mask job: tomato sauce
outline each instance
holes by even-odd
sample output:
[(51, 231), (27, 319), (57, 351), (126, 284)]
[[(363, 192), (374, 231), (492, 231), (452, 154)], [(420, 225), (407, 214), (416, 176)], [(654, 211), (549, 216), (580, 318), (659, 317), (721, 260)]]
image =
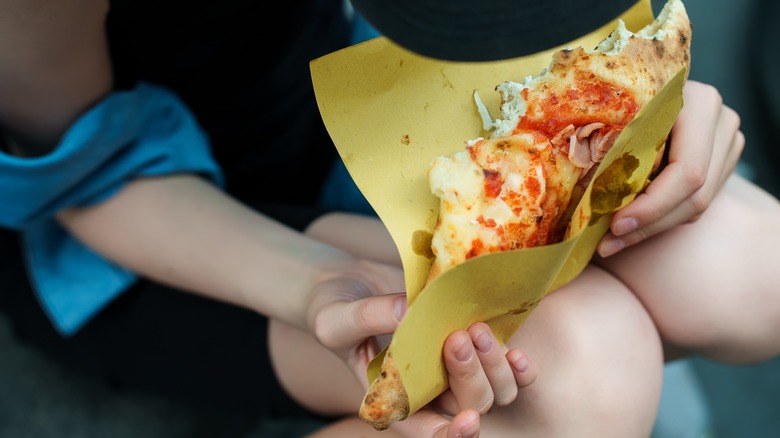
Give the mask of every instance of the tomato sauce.
[(570, 125), (578, 127), (597, 122), (611, 122), (612, 127), (622, 129), (634, 116), (639, 111), (639, 106), (629, 90), (608, 83), (593, 77), (577, 78), (576, 83), (559, 94), (552, 93), (542, 98), (529, 98), (529, 89), (522, 89), (521, 94), (528, 104), (525, 116), (521, 118), (516, 128), (516, 132), (528, 130), (541, 131), (551, 138), (563, 129)]
[(487, 197), (494, 198), (498, 197), (501, 191), (503, 183), (500, 172), (494, 171), (487, 169), (483, 169), (484, 181), (484, 187), (485, 193)]

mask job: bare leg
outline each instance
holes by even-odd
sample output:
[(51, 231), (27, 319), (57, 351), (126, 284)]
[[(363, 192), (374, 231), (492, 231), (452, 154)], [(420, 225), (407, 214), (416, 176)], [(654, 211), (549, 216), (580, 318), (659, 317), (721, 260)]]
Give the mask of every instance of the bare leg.
[(377, 431), (372, 427), (362, 421), (357, 417), (348, 417), (331, 424), (307, 436), (307, 438), (349, 438), (353, 437), (368, 438), (403, 438), (403, 435), (396, 432), (391, 428), (383, 431)]
[(570, 284), (545, 297), (523, 326), (510, 340), (509, 345), (522, 347), (537, 362), (540, 371), (536, 381), (521, 391), (519, 400), (512, 405), (489, 413), (483, 424), (483, 437), (506, 436), (507, 431), (523, 431), (512, 436), (576, 437), (646, 437), (651, 433), (658, 406), (662, 384), (663, 364), (660, 339), (646, 311), (626, 287), (601, 269), (589, 267)]
[(272, 362), (281, 385), (289, 394), (301, 404), (316, 413), (325, 416), (340, 416), (351, 413), (356, 414), (365, 393), (353, 373), (341, 359), (332, 352), (324, 347), (310, 334), (290, 325), (273, 319), (269, 326), (269, 345)]
[[(536, 382), (521, 391), (518, 401), (505, 408), (495, 408), (482, 418), (482, 436), (602, 437), (607, 436), (635, 437), (648, 436), (653, 426), (661, 391), (663, 359), (658, 335), (648, 315), (634, 295), (606, 272), (596, 267), (590, 267), (570, 284), (546, 297), (509, 343), (523, 348), (538, 365), (540, 372)], [(281, 381), (294, 397), (317, 412), (348, 417), (317, 432), (313, 437), (375, 436), (372, 428), (354, 417), (363, 393), (348, 369), (309, 335), (288, 326), (283, 330), (274, 324), (271, 334), (272, 355)], [(393, 429), (381, 432), (381, 437), (394, 437)], [(312, 371), (312, 364), (316, 364), (316, 373)]]
[(780, 202), (739, 176), (733, 176), (704, 214), (694, 223), (680, 226), (607, 259), (600, 259), (599, 263), (633, 290), (650, 313), (665, 343), (673, 349), (698, 353), (715, 360), (732, 363), (748, 363), (765, 360), (780, 354), (780, 278), (777, 250), (780, 246)]

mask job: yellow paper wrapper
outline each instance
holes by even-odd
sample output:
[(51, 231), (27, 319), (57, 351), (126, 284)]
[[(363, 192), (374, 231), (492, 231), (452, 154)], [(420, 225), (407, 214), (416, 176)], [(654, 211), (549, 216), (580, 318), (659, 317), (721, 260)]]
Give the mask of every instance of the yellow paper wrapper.
[[(572, 237), (562, 243), (476, 257), (446, 272), (425, 287), (430, 261), (429, 243), (438, 213), (439, 200), (430, 191), (425, 171), (433, 158), (463, 150), (465, 140), (486, 136), (472, 94), (477, 89), (487, 108), (497, 110), (500, 98), (494, 87), (507, 80), (520, 81), (528, 75), (535, 76), (550, 64), (553, 52), (565, 47), (594, 47), (616, 27), (617, 20), (575, 41), (532, 56), (490, 63), (456, 63), (425, 58), (410, 52), (381, 37), (317, 58), (310, 65), (319, 108), (326, 126), (352, 178), (387, 227), (401, 255), (410, 306), (390, 345), (402, 380), (408, 392), (411, 415), (448, 388), (442, 356), (442, 346), (448, 334), (485, 320), (503, 343), (520, 327), (544, 296), (577, 276), (591, 259), (598, 241), (606, 233), (612, 213), (632, 200), (644, 188), (659, 151), (680, 110), (685, 72), (681, 72), (627, 125), (599, 167), (574, 216)], [(621, 17), (629, 30), (636, 32), (654, 19), (649, 0), (641, 0)], [(376, 377), (383, 357), (381, 353), (369, 366), (369, 383)]]

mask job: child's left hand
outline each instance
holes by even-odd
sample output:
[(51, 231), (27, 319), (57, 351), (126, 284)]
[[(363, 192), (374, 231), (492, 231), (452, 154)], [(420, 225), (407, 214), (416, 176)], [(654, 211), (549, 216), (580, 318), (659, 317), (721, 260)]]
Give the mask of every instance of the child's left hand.
[(745, 138), (740, 129), (740, 117), (734, 110), (724, 104), (721, 94), (712, 86), (689, 80), (683, 89), (684, 105), (671, 132), (667, 164), (642, 194), (627, 206), (616, 213), (612, 219), (610, 230), (597, 247), (599, 255), (606, 257), (661, 232), (680, 224), (696, 221), (709, 206), (711, 201), (735, 169), (745, 145)]

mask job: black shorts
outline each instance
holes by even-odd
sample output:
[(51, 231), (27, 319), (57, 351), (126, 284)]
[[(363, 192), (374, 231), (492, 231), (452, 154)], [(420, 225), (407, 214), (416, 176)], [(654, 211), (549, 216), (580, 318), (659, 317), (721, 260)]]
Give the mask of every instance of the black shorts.
[(41, 308), (27, 278), (20, 253), (17, 233), (0, 229), (0, 309), (10, 321), (19, 341), (33, 346), (61, 365), (91, 378), (100, 378), (115, 388), (146, 392), (180, 401), (211, 412), (223, 410), (232, 414), (246, 413), (255, 417), (313, 417), (289, 397), (280, 386), (271, 367), (268, 349), (267, 319), (259, 314), (234, 306), (214, 301), (148, 281), (140, 281), (108, 306), (72, 337), (66, 338), (59, 334)]

